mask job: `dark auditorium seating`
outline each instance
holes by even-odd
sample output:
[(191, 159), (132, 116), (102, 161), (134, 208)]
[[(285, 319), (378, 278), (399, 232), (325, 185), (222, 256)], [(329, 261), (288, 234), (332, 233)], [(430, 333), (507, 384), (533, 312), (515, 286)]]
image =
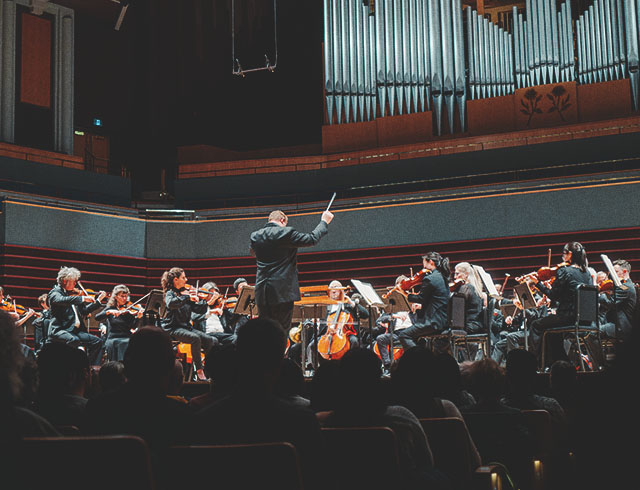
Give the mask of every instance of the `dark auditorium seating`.
[(132, 436), (102, 436), (92, 437), (27, 438), (18, 449), (20, 453), (19, 462), (22, 486), (14, 487), (27, 489), (50, 488), (69, 490), (85, 490), (89, 487), (93, 490), (155, 490), (147, 444), (142, 439)]
[(272, 443), (207, 446), (178, 446), (169, 448), (160, 456), (156, 474), (159, 489), (175, 489), (179, 488), (202, 489), (211, 488), (243, 490), (252, 490), (260, 488), (276, 488), (280, 490), (303, 490), (302, 477), (297, 452), (294, 446), (287, 442)]

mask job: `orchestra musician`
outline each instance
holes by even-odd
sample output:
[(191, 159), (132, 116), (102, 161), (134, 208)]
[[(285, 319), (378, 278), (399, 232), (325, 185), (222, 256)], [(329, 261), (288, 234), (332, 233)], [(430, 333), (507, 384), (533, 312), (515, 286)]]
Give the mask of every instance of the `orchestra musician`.
[[(537, 273), (530, 274), (531, 281), (540, 292), (557, 304), (556, 315), (548, 315), (533, 321), (531, 325), (532, 332), (537, 336), (541, 336), (546, 329), (570, 325), (575, 322), (576, 306), (576, 287), (581, 284), (592, 285), (592, 279), (588, 267), (588, 262), (585, 248), (578, 242), (570, 242), (564, 245), (562, 253), (563, 264), (558, 266), (553, 284), (549, 287), (539, 280)], [(568, 360), (563, 344), (562, 336), (554, 335), (548, 337), (551, 356), (551, 362), (558, 360)]]
[(477, 273), (468, 262), (461, 262), (456, 265), (454, 271), (454, 280), (460, 284), (457, 288), (457, 292), (465, 297), (465, 304), (466, 316), (465, 329), (467, 333), (472, 334), (480, 333), (484, 330), (483, 317), (483, 308), (487, 303), (487, 295), (483, 292), (483, 288), (481, 280)]
[(618, 259), (613, 262), (613, 266), (617, 276), (624, 287), (620, 288), (613, 284), (610, 291), (600, 294), (600, 305), (602, 310), (604, 310), (606, 323), (600, 324), (600, 331), (604, 336), (621, 340), (628, 340), (631, 333), (633, 313), (637, 302), (636, 291), (635, 286), (630, 278), (631, 266), (627, 260)]
[(413, 326), (404, 329), (397, 335), (405, 351), (414, 346), (419, 337), (443, 331), (447, 325), (447, 311), (450, 294), (448, 283), (450, 276), (449, 260), (436, 252), (430, 252), (423, 256), (423, 268), (429, 271), (423, 277), (421, 286), (418, 294), (408, 294), (408, 301), (417, 305), (412, 307), (416, 315)]
[(243, 277), (239, 277), (234, 281), (233, 286), (235, 293), (235, 297), (227, 297), (226, 307), (223, 310), (221, 321), (225, 333), (236, 335), (237, 329), (246, 323), (250, 319), (249, 315), (234, 313), (235, 305), (243, 288), (248, 285), (248, 281)]
[(34, 328), (34, 343), (36, 352), (40, 350), (47, 340), (51, 321), (51, 312), (48, 303), (47, 294), (43, 294), (38, 297), (38, 302), (42, 310), (39, 317), (33, 320), (32, 324)]
[[(549, 300), (546, 296), (535, 293), (536, 304), (536, 308), (530, 308), (523, 312), (521, 303), (517, 297), (513, 298), (512, 302), (516, 307), (514, 314), (504, 317), (499, 334), (499, 340), (495, 342), (493, 349), (492, 357), (498, 364), (504, 364), (507, 353), (514, 349), (521, 348), (525, 345), (525, 331), (523, 328), (523, 318), (526, 318), (526, 322), (529, 326), (535, 320), (544, 317), (549, 314)], [(530, 330), (529, 337), (529, 342), (535, 343)]]
[(81, 272), (76, 268), (63, 266), (57, 274), (57, 283), (48, 294), (48, 301), (51, 312), (51, 319), (49, 336), (52, 341), (63, 342), (76, 347), (83, 346), (86, 350), (91, 363), (95, 366), (100, 365), (104, 351), (104, 343), (99, 337), (89, 334), (84, 319), (87, 315), (103, 306), (101, 302), (105, 298), (106, 294), (103, 290), (95, 296), (90, 295), (75, 289), (81, 276)]
[[(375, 340), (383, 365), (383, 375), (389, 374), (389, 370), (392, 363), (391, 357), (389, 353), (389, 346), (393, 337), (393, 346), (400, 341), (396, 332), (409, 327), (413, 324), (410, 311), (401, 311), (391, 314), (385, 313), (376, 320), (376, 325), (384, 327), (386, 331), (376, 336)], [(397, 291), (401, 282), (407, 279), (405, 275), (401, 275), (396, 278), (395, 285)], [(391, 322), (393, 322), (393, 336), (389, 329)]]
[(204, 300), (208, 306), (207, 311), (200, 313), (192, 312), (191, 320), (194, 328), (199, 330), (215, 338), (220, 344), (225, 345), (235, 342), (235, 334), (226, 330), (222, 318), (224, 314), (225, 306), (223, 296), (220, 294), (219, 289), (214, 282), (207, 282), (202, 287), (202, 291), (209, 291), (209, 293), (204, 295)]
[(204, 313), (209, 308), (205, 300), (199, 300), (196, 289), (188, 286), (186, 274), (183, 269), (175, 267), (163, 273), (161, 280), (166, 309), (164, 316), (161, 320), (161, 327), (175, 339), (190, 345), (193, 362), (198, 380), (203, 381), (207, 379), (202, 366), (201, 352), (207, 353), (214, 345), (218, 343), (216, 339), (199, 330), (193, 328), (191, 321), (192, 313)]
[(105, 307), (100, 313), (96, 314), (95, 319), (106, 325), (106, 338), (105, 345), (108, 361), (123, 361), (125, 352), (128, 346), (131, 335), (138, 327), (144, 312), (144, 308), (136, 306), (134, 309), (128, 307), (130, 291), (126, 285), (121, 284), (114, 287)]
[[(340, 281), (334, 280), (328, 285), (328, 296), (333, 300), (337, 301), (338, 305), (329, 305), (327, 309), (327, 320), (321, 324), (318, 334), (318, 338), (328, 333), (338, 333), (337, 330), (338, 325), (330, 321), (338, 311), (345, 311), (350, 315), (352, 320), (357, 317), (362, 319), (366, 319), (370, 316), (367, 310), (363, 305), (357, 303), (346, 295), (345, 290)], [(342, 329), (342, 334), (347, 336), (347, 340), (349, 344), (349, 349), (357, 347), (359, 343), (356, 329), (353, 323), (346, 323)], [(309, 344), (307, 348), (307, 359), (313, 359), (317, 354), (317, 345), (314, 338)]]
[(287, 225), (289, 220), (285, 213), (279, 210), (275, 210), (270, 213), (267, 224), (259, 230), (253, 232), (250, 238), (252, 254), (256, 256), (257, 271), (256, 275), (255, 298), (260, 316), (271, 318), (277, 321), (287, 333), (291, 327), (294, 302), (300, 300), (300, 291), (298, 279), (297, 260), (297, 248), (316, 245), (322, 237), (328, 233), (328, 225), (333, 218), (333, 213), (324, 210), (320, 222), (311, 233), (302, 233)]

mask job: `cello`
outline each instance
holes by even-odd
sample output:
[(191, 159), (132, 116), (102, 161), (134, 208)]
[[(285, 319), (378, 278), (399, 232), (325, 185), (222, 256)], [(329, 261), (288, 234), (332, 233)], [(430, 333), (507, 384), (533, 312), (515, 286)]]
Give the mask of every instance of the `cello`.
[(323, 358), (328, 360), (335, 359), (340, 359), (348, 350), (350, 345), (344, 326), (353, 324), (353, 316), (343, 308), (344, 303), (338, 303), (338, 307), (336, 311), (330, 314), (327, 320), (328, 329), (326, 333), (318, 339), (318, 352)]

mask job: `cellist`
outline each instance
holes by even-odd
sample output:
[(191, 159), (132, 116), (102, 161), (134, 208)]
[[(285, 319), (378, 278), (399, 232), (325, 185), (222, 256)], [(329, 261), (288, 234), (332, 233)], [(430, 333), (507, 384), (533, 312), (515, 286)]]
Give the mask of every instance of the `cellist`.
[[(328, 296), (339, 303), (336, 305), (330, 305), (327, 309), (327, 321), (322, 323), (318, 334), (318, 338), (328, 333), (338, 333), (334, 319), (340, 311), (344, 311), (350, 315), (352, 321), (345, 324), (342, 328), (342, 334), (346, 335), (349, 348), (356, 348), (359, 344), (357, 333), (353, 321), (356, 317), (363, 319), (369, 318), (368, 311), (362, 305), (358, 304), (346, 295), (345, 290), (340, 281), (334, 280), (328, 285)], [(312, 355), (316, 356), (317, 348), (314, 338), (309, 344), (307, 352), (307, 358), (312, 359)]]

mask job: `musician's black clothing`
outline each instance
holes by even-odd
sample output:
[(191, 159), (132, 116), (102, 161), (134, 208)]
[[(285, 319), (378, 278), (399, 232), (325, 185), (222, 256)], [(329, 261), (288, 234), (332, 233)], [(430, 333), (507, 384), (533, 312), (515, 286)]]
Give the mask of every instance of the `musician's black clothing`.
[(444, 277), (437, 269), (424, 276), (419, 294), (410, 294), (408, 297), (409, 302), (423, 305), (416, 313), (414, 325), (402, 330), (398, 335), (400, 342), (405, 350), (416, 345), (417, 338), (421, 336), (443, 331), (447, 325), (447, 308), (450, 295), (450, 291)]
[(69, 294), (62, 286), (56, 284), (48, 294), (48, 301), (51, 313), (51, 321), (49, 329), (49, 336), (52, 341), (64, 342), (76, 347), (81, 345), (85, 347), (89, 358), (92, 365), (100, 365), (103, 356), (104, 346), (102, 339), (88, 333), (84, 317), (103, 306), (100, 302), (94, 301), (90, 303), (84, 302), (82, 296)]
[(621, 340), (627, 340), (631, 333), (632, 325), (632, 320), (637, 301), (635, 285), (629, 278), (623, 284), (627, 289), (615, 287), (612, 294), (601, 295), (600, 306), (606, 313), (606, 322), (600, 326), (602, 332), (609, 337), (619, 338)]
[(288, 331), (291, 325), (293, 302), (300, 299), (297, 265), (297, 249), (301, 247), (307, 247), (315, 245), (328, 231), (327, 222), (321, 221), (311, 233), (301, 233), (288, 226), (282, 227), (275, 223), (268, 223), (262, 228), (251, 234), (251, 248), (256, 257), (257, 269), (255, 291), (255, 300), (261, 316), (274, 318)]
[[(546, 329), (568, 326), (575, 324), (577, 286), (581, 284), (592, 285), (592, 278), (590, 273), (573, 266), (564, 266), (557, 269), (556, 278), (550, 289), (540, 282), (536, 286), (539, 291), (557, 303), (556, 314), (545, 316), (536, 320), (531, 323), (532, 334), (540, 337)], [(567, 360), (568, 358), (564, 349), (562, 335), (552, 335), (548, 337), (551, 359), (547, 357), (549, 363), (559, 360)]]
[(201, 351), (206, 354), (213, 346), (218, 343), (216, 339), (192, 327), (191, 318), (192, 313), (202, 313), (208, 311), (208, 305), (205, 301), (193, 302), (188, 295), (184, 295), (174, 289), (170, 289), (165, 292), (165, 306), (166, 308), (164, 316), (161, 320), (161, 327), (171, 335), (171, 337), (182, 342), (190, 344), (191, 348), (193, 363), (196, 370), (202, 369), (202, 360), (200, 354)]
[(42, 311), (40, 317), (33, 320), (32, 324), (34, 328), (34, 334), (35, 350), (39, 351), (47, 340), (51, 321), (51, 313), (49, 309)]
[(470, 334), (474, 334), (482, 332), (485, 328), (483, 318), (483, 313), (484, 303), (482, 298), (471, 284), (462, 284), (457, 292), (465, 297), (465, 312), (466, 316), (465, 327), (466, 332)]
[(105, 345), (108, 361), (123, 361), (125, 352), (128, 346), (128, 341), (132, 334), (131, 331), (137, 328), (140, 320), (133, 314), (126, 312), (118, 316), (106, 313), (109, 311), (119, 311), (116, 306), (106, 308), (95, 316), (95, 319), (106, 325), (107, 331)]

